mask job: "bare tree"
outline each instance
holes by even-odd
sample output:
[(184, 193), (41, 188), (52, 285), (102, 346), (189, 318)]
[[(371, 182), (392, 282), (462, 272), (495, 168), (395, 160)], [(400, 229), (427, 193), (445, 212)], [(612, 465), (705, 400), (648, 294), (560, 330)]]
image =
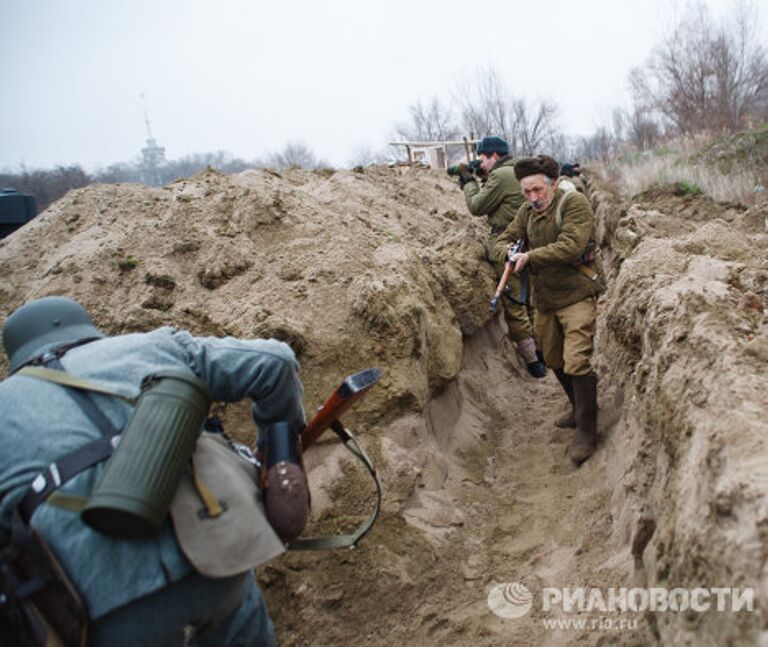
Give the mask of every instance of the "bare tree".
[(750, 117), (759, 116), (762, 99), (768, 91), (768, 59), (765, 48), (757, 41), (755, 8), (742, 3), (731, 21), (718, 28), (713, 26), (706, 7), (699, 2), (690, 6), (683, 18), (661, 42), (643, 67), (632, 71), (630, 79), (636, 106), (642, 113), (653, 109), (663, 118), (669, 121), (678, 133), (690, 134), (708, 130), (731, 132), (743, 127)]
[(18, 173), (5, 173), (0, 175), (0, 188), (12, 187), (20, 192), (32, 194), (36, 199), (38, 210), (42, 211), (53, 202), (66, 194), (69, 190), (86, 186), (91, 183), (91, 178), (79, 165), (59, 166), (51, 170), (34, 170), (30, 171), (22, 165)]
[(560, 134), (556, 125), (557, 107), (553, 103), (545, 101), (531, 104), (523, 98), (517, 98), (507, 91), (497, 69), (490, 65), (477, 70), (474, 77), (459, 83), (452, 94), (461, 111), (463, 130), (477, 137), (497, 135), (507, 140), (513, 155), (531, 155), (542, 151)]
[(500, 135), (509, 141), (512, 150), (516, 149), (517, 142), (513, 140), (512, 117), (510, 113), (510, 97), (503, 84), (498, 71), (495, 67), (490, 65), (479, 69), (471, 79), (459, 82), (452, 94), (461, 111), (462, 126), (464, 130), (478, 137), (489, 135)]
[[(397, 161), (397, 151), (391, 147), (379, 149), (373, 149), (367, 146), (358, 146), (352, 153), (347, 163), (350, 168), (359, 167), (363, 167), (371, 165), (388, 165)], [(402, 149), (404, 147), (397, 147)]]
[(530, 109), (525, 99), (518, 99), (513, 102), (512, 107), (514, 140), (516, 144), (514, 150), (525, 155), (533, 155), (542, 151), (546, 144), (552, 140), (557, 132), (555, 121), (557, 110), (556, 105), (546, 102), (542, 102)]
[(328, 163), (322, 160), (318, 160), (312, 150), (305, 144), (301, 142), (290, 142), (285, 145), (282, 151), (268, 155), (266, 165), (277, 170), (283, 170), (291, 167), (309, 169), (316, 169), (330, 166)]
[(659, 143), (664, 135), (660, 125), (651, 114), (645, 111), (635, 108), (628, 115), (626, 126), (627, 141), (637, 150), (644, 151), (655, 148)]
[(134, 162), (121, 162), (112, 164), (105, 169), (101, 169), (96, 172), (93, 179), (98, 183), (114, 184), (119, 183), (141, 183), (142, 179), (141, 161)]
[(642, 107), (640, 103), (636, 103), (629, 111), (617, 109), (613, 113), (613, 137), (616, 144), (623, 143), (633, 149), (643, 151), (654, 148), (663, 138), (663, 129), (654, 116), (652, 110)]
[(574, 138), (570, 138), (559, 132), (547, 140), (539, 150), (544, 151), (562, 163), (569, 161), (576, 161), (578, 158), (578, 150), (577, 143)]
[(442, 103), (438, 97), (434, 96), (426, 105), (420, 100), (409, 106), (410, 122), (403, 124), (399, 124), (396, 128), (396, 134), (406, 141), (444, 141), (454, 139), (458, 136), (458, 131), (454, 123), (450, 108)]
[(576, 147), (576, 157), (582, 160), (599, 160), (607, 162), (615, 151), (617, 141), (606, 127), (602, 127), (597, 129), (593, 135), (581, 138)]
[(624, 141), (628, 125), (628, 116), (626, 112), (620, 108), (615, 108), (612, 113), (612, 133), (614, 138), (618, 141)]
[(196, 153), (174, 160), (167, 161), (161, 169), (162, 182), (170, 182), (181, 177), (188, 177), (198, 172), (210, 167), (226, 173), (236, 173), (255, 166), (254, 162), (249, 164), (225, 151), (219, 151), (215, 153)]
[(748, 117), (767, 116), (757, 114), (761, 107), (760, 102), (768, 93), (768, 57), (765, 47), (758, 41), (755, 27), (758, 23), (756, 8), (742, 3), (739, 7), (730, 30), (721, 29), (711, 45), (713, 74), (716, 82), (715, 98), (717, 110), (725, 127), (731, 131), (741, 128)]

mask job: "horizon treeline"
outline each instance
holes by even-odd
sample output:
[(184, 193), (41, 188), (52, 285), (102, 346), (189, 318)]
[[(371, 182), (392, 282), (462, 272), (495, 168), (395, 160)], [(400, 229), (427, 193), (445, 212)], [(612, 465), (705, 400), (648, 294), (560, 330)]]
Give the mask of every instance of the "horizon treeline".
[[(511, 155), (533, 155), (544, 151), (563, 161), (606, 161), (625, 153), (650, 151), (682, 136), (714, 139), (768, 121), (768, 53), (759, 38), (756, 5), (739, 2), (725, 21), (716, 25), (705, 5), (700, 2), (689, 5), (680, 20), (663, 33), (644, 64), (630, 71), (627, 78), (631, 101), (629, 109), (615, 108), (610, 122), (586, 137), (568, 137), (558, 127), (559, 106), (550, 101), (532, 102), (507, 90), (496, 67), (478, 68), (473, 77), (457, 84), (443, 97), (436, 95), (425, 101), (420, 99), (408, 107), (408, 120), (393, 126), (394, 136), (406, 141), (449, 141), (468, 136), (479, 138), (488, 135), (500, 135), (510, 143)], [(93, 183), (135, 182), (158, 186), (212, 167), (231, 174), (256, 167), (282, 170), (291, 167), (318, 169), (330, 166), (302, 142), (290, 142), (279, 152), (248, 162), (224, 152), (194, 154), (147, 168), (143, 160), (117, 163), (88, 175), (79, 165), (61, 166), (47, 170), (28, 170), (23, 167), (16, 173), (0, 173), (0, 188), (8, 186), (35, 195), (41, 211), (69, 190)], [(349, 167), (397, 161), (396, 152), (389, 148), (377, 151), (359, 149), (349, 158)]]
[(591, 136), (567, 137), (557, 124), (559, 106), (549, 101), (530, 103), (506, 90), (497, 69), (491, 66), (478, 70), (473, 78), (451, 90), (446, 100), (436, 95), (427, 101), (420, 100), (409, 106), (409, 120), (397, 127), (397, 135), (412, 141), (435, 141), (455, 139), (464, 135), (500, 135), (509, 142), (512, 155), (534, 155), (546, 151), (561, 160), (604, 161), (628, 151), (648, 151), (677, 139), (696, 136), (700, 139), (723, 137), (768, 121), (768, 52), (759, 37), (757, 6), (744, 2), (735, 4), (731, 14), (721, 24), (715, 24), (706, 6), (699, 2), (689, 5), (680, 20), (663, 33), (643, 65), (631, 70), (628, 75), (630, 105), (629, 109), (615, 108), (610, 123), (597, 128)]

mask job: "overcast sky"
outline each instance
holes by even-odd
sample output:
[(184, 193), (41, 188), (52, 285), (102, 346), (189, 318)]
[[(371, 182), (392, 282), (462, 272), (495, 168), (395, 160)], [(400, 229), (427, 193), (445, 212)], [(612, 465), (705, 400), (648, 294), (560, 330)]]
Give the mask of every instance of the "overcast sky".
[[(360, 148), (382, 149), (391, 138), (395, 124), (407, 119), (409, 104), (438, 95), (447, 98), (449, 91), (483, 65), (494, 65), (510, 92), (533, 101), (550, 100), (559, 105), (559, 125), (567, 135), (587, 134), (609, 122), (613, 107), (626, 106), (628, 70), (643, 63), (664, 29), (682, 10), (683, 0), (476, 1), (434, 0), (273, 0), (0, 0), (0, 65), (3, 73), (0, 106), (0, 169), (44, 168), (77, 162), (89, 171), (137, 158), (147, 137), (142, 97), (144, 93), (154, 135), (170, 160), (194, 153), (225, 151), (249, 161), (279, 150), (289, 141), (306, 143), (317, 156), (336, 166), (346, 166)], [(715, 19), (733, 11), (737, 0), (705, 0)], [(754, 0), (759, 10), (762, 41), (768, 43), (768, 0)]]

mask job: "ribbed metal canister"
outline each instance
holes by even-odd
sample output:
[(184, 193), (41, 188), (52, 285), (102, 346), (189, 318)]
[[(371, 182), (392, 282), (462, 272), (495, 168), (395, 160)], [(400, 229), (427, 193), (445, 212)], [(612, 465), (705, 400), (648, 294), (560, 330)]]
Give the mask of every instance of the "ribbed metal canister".
[(141, 396), (114, 452), (82, 513), (83, 520), (96, 530), (112, 536), (137, 539), (150, 538), (159, 534), (183, 471), (195, 448), (196, 442), (211, 403), (210, 395), (205, 384), (193, 375), (178, 372), (166, 371), (154, 374), (144, 379)]

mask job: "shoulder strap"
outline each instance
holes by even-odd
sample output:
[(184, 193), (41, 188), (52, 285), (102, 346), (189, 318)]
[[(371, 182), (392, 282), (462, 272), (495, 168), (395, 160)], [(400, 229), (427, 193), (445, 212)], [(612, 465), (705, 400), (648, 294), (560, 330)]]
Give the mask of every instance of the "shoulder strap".
[(116, 438), (120, 432), (90, 398), (86, 390), (115, 396), (133, 403), (136, 399), (123, 393), (118, 393), (94, 383), (88, 382), (67, 373), (55, 355), (50, 355), (42, 359), (47, 365), (57, 367), (56, 369), (39, 366), (25, 366), (17, 374), (57, 383), (67, 387), (67, 391), (82, 410), (101, 432), (102, 437), (76, 449), (51, 464), (33, 480), (31, 486), (23, 496), (19, 504), (19, 510), (25, 521), (29, 522), (37, 507), (49, 498), (52, 493), (64, 483), (86, 469), (109, 457), (114, 450)]
[(570, 197), (569, 196), (576, 193), (575, 191), (566, 191), (558, 204), (555, 215), (555, 221), (559, 233), (562, 227), (562, 212), (564, 208), (566, 200)]
[[(566, 200), (570, 195), (579, 193), (575, 191), (568, 191), (563, 195), (557, 208), (555, 218), (558, 231), (560, 231), (562, 226), (562, 211)], [(600, 277), (598, 273), (588, 268), (583, 264), (580, 264), (574, 267), (592, 281), (596, 281)]]
[(136, 404), (137, 397), (113, 387), (107, 387), (97, 383), (79, 378), (65, 371), (57, 359), (46, 363), (52, 366), (56, 366), (61, 368), (53, 369), (41, 366), (26, 366), (20, 369), (16, 374), (52, 382), (83, 391), (90, 391), (119, 398), (126, 401), (130, 404)]
[(35, 510), (53, 494), (56, 489), (81, 472), (107, 458), (112, 454), (115, 446), (111, 437), (103, 437), (72, 451), (50, 465), (34, 479), (30, 487), (22, 498), (19, 504), (19, 509), (25, 521), (29, 522)]

